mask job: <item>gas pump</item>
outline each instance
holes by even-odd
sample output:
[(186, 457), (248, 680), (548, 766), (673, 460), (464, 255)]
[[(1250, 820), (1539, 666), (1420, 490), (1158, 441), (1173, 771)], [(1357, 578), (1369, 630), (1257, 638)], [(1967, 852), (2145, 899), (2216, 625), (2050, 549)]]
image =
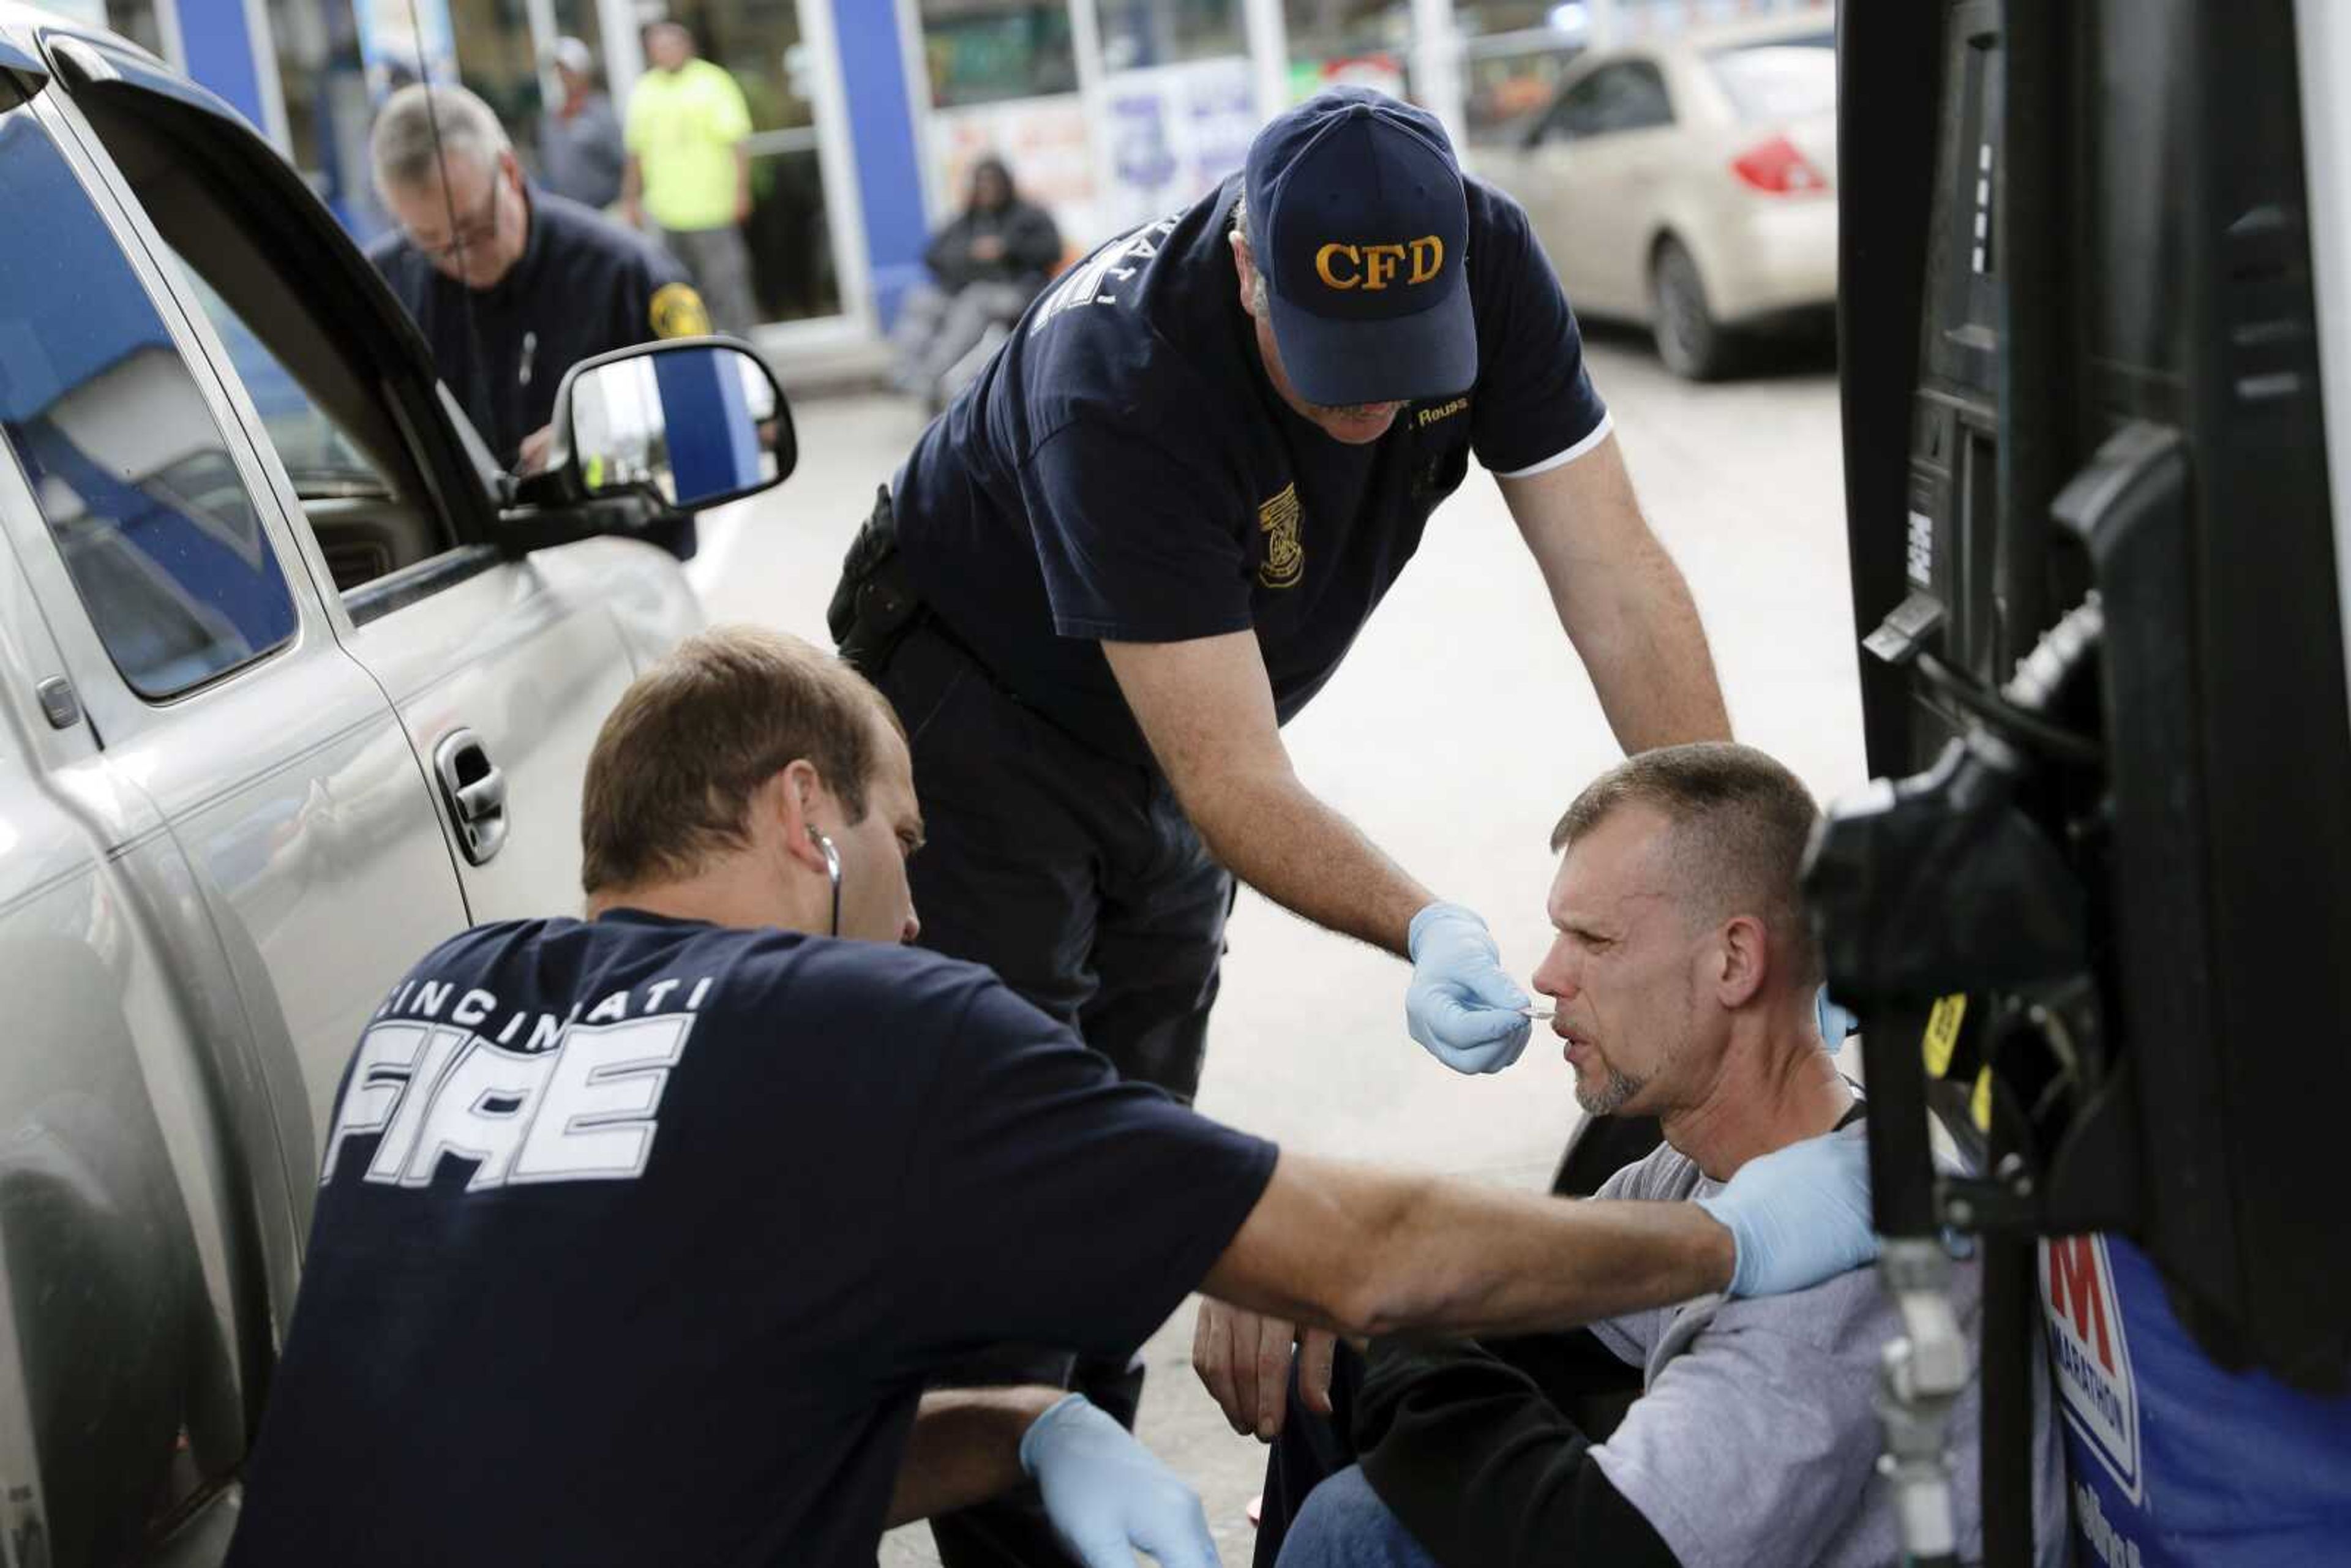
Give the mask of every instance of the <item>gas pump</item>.
[[(1831, 810), (1805, 873), (1833, 995), (1862, 1019), (1882, 1271), (1906, 1324), (1886, 1364), (1886, 1469), (1914, 1561), (1950, 1560), (1942, 1413), (1970, 1374), (1982, 1379), (1985, 1531), (1991, 1563), (2032, 1562), (2027, 1432), (2043, 1355), (2068, 1430), (2081, 1542), (2096, 1563), (2293, 1562), (2351, 1529), (2351, 1235), (2333, 1157), (2351, 1093), (2351, 716), (2346, 684), (2344, 479), (2329, 484), (2329, 421), (2351, 430), (2351, 387), (2322, 374), (2322, 335), (2351, 333), (2351, 278), (2314, 268), (2314, 227), (2333, 234), (2351, 197), (2304, 119), (2304, 53), (2351, 47), (2327, 0), (1842, 0), (1840, 28), (1841, 342), (1849, 540), (1872, 789)], [(1944, 1296), (1946, 1227), (1979, 1236), (1986, 1262), (1982, 1342), (1964, 1345)], [(1928, 1108), (1974, 1130), (1974, 1176), (1938, 1178), (1928, 1158)]]

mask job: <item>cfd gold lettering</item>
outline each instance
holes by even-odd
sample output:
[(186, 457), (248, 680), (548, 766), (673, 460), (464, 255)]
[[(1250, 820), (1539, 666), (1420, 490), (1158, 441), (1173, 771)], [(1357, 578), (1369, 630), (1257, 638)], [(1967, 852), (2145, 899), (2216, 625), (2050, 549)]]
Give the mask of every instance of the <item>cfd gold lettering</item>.
[(1334, 267), (1334, 258), (1343, 259), (1353, 266), (1360, 267), (1360, 252), (1356, 246), (1332, 242), (1317, 251), (1316, 265), (1318, 275), (1329, 287), (1343, 290), (1356, 288), (1361, 283), (1360, 272), (1354, 272), (1344, 277), (1338, 276)]
[(1403, 273), (1405, 286), (1426, 283), (1437, 277), (1443, 265), (1444, 246), (1440, 237), (1431, 235), (1408, 242), (1358, 245), (1332, 242), (1317, 250), (1315, 261), (1317, 275), (1327, 287), (1341, 290), (1384, 290)]

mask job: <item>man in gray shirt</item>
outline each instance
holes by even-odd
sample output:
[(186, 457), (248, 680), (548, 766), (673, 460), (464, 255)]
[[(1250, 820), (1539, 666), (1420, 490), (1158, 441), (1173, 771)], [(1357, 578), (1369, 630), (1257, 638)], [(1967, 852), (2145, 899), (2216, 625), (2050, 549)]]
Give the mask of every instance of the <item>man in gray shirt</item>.
[(539, 130), (540, 180), (547, 189), (597, 210), (611, 206), (620, 197), (626, 154), (619, 119), (608, 96), (596, 88), (593, 54), (582, 39), (568, 37), (559, 39), (551, 53), (563, 99), (543, 114)]
[[(1614, 1568), (1724, 1568), (1805, 1563), (1879, 1568), (1902, 1555), (1892, 1510), (1874, 1470), (1880, 1436), (1874, 1405), (1882, 1348), (1900, 1327), (1874, 1274), (1862, 1270), (1769, 1301), (1714, 1298), (1608, 1320), (1579, 1333), (1482, 1345), (1398, 1338), (1374, 1342), (1361, 1369), (1343, 1364), (1337, 1389), (1346, 1423), (1334, 1441), (1325, 1427), (1320, 1464), (1359, 1461), (1308, 1490), (1302, 1445), (1285, 1439), (1267, 1500), (1297, 1511), (1260, 1542), (1259, 1562), (1292, 1568), (1493, 1568), (1591, 1563)], [(1564, 854), (1549, 904), (1556, 941), (1531, 986), (1557, 1004), (1552, 1026), (1587, 1113), (1657, 1114), (1667, 1144), (1604, 1185), (1601, 1197), (1669, 1200), (1715, 1192), (1748, 1160), (1819, 1133), (1862, 1139), (1861, 1103), (1825, 1049), (1813, 1017), (1820, 958), (1800, 905), (1796, 873), (1818, 810), (1799, 780), (1760, 751), (1708, 743), (1640, 754), (1602, 777), (1572, 805), (1553, 838)], [(2064, 1560), (2064, 1489), (2043, 1386), (2035, 1390), (2036, 1556), (2049, 1565)], [(1980, 1402), (1971, 1386), (1953, 1412), (1955, 1507), (1963, 1561), (1982, 1555), (1975, 1465)], [(1641, 1392), (1609, 1435), (1577, 1416), (1583, 1400), (1634, 1370)], [(1955, 1274), (1955, 1302), (1971, 1336), (1980, 1307), (1980, 1270), (1963, 1265)]]

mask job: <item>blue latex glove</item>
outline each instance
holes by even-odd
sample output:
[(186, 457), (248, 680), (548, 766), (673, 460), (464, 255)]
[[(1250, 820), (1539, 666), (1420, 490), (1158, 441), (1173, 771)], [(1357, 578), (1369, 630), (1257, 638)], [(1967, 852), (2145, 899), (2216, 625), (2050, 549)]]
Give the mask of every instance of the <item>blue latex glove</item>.
[(1462, 1073), (1495, 1073), (1513, 1064), (1529, 1041), (1532, 1021), (1520, 1010), (1531, 1005), (1527, 993), (1503, 970), (1497, 947), (1482, 918), (1464, 906), (1437, 902), (1419, 911), (1409, 926), (1408, 949), (1416, 967), (1405, 1002), (1409, 1035), (1447, 1066)]
[(1719, 1192), (1696, 1200), (1733, 1234), (1738, 1258), (1729, 1294), (1735, 1296), (1773, 1295), (1803, 1290), (1876, 1260), (1880, 1247), (1872, 1228), (1865, 1126), (1857, 1125), (1795, 1144), (1746, 1163)]
[(1165, 1568), (1219, 1568), (1219, 1561), (1198, 1497), (1119, 1424), (1080, 1395), (1071, 1394), (1050, 1408), (1025, 1432), (1018, 1451), (1023, 1470), (1038, 1481), (1044, 1507), (1058, 1533), (1086, 1568), (1134, 1568), (1134, 1552), (1144, 1552)]
[(1824, 983), (1817, 989), (1815, 1009), (1817, 1025), (1825, 1046), (1833, 1052), (1841, 1048), (1848, 1037), (1859, 1030), (1859, 1021), (1856, 1016), (1833, 999)]

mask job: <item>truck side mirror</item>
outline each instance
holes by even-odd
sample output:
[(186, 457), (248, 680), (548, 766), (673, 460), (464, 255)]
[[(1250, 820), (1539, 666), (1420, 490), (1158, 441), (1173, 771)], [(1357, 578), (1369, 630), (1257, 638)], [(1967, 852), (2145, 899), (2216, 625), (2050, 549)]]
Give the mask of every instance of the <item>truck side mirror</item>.
[(693, 512), (758, 493), (779, 484), (797, 465), (797, 442), (788, 402), (768, 366), (747, 344), (720, 336), (639, 344), (580, 362), (566, 374), (553, 413), (555, 441), (549, 465), (570, 493), (590, 500), (623, 494), (650, 495), (674, 512)]

